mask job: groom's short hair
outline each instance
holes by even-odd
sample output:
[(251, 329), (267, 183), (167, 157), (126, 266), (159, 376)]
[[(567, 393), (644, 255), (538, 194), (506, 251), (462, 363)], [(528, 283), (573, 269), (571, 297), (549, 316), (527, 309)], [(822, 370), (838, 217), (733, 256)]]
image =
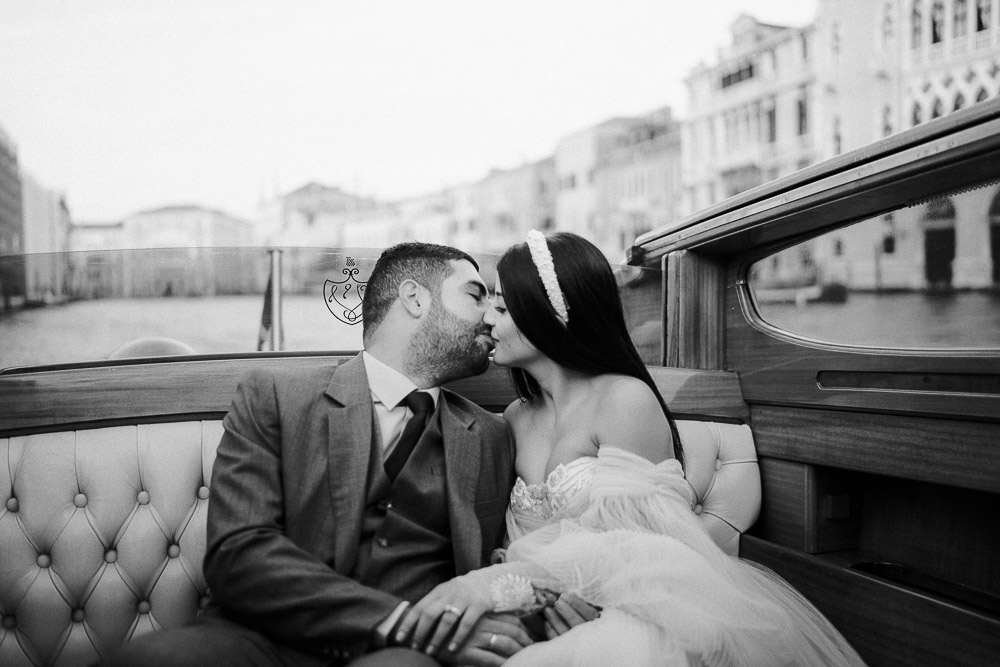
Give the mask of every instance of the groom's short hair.
[(441, 282), (453, 272), (450, 260), (469, 261), (478, 271), (479, 265), (468, 253), (449, 246), (419, 242), (404, 242), (384, 250), (377, 261), (367, 282), (362, 304), (363, 337), (366, 342), (384, 319), (396, 297), (399, 284), (406, 279), (412, 279), (429, 290), (436, 299), (440, 294)]

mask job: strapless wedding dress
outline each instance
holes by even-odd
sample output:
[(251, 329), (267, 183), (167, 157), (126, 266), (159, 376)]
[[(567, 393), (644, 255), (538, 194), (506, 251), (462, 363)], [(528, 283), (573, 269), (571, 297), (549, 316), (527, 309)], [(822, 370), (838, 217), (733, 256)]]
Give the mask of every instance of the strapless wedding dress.
[(766, 666), (789, 665), (863, 665), (859, 656), (821, 613), (780, 577), (763, 567), (730, 556), (717, 547), (693, 512), (694, 495), (676, 459), (656, 464), (620, 448), (602, 447), (597, 457), (584, 457), (556, 467), (542, 484), (529, 485), (519, 478), (513, 488), (507, 518), (510, 540), (503, 563), (465, 575), (476, 585), (489, 586), (510, 573), (525, 577), (538, 586), (575, 593), (603, 609), (600, 619), (580, 625), (558, 638), (528, 646), (505, 664), (513, 666), (698, 665)]

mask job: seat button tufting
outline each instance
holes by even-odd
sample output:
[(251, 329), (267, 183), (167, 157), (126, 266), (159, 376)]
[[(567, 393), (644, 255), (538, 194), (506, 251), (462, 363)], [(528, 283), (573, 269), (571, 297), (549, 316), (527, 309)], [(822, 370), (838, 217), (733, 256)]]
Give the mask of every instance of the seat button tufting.
[(180, 553), (180, 549), (179, 545), (175, 544), (171, 544), (168, 548), (168, 555), (170, 558), (174, 558), (178, 557)]
[(703, 508), (701, 504), (696, 504), (694, 508), (694, 511), (696, 515), (701, 515), (703, 511)]
[(151, 605), (149, 601), (143, 600), (138, 603), (137, 609), (140, 614), (148, 614), (151, 609)]
[(74, 498), (74, 505), (78, 508), (84, 508), (87, 504), (87, 499), (86, 495), (82, 493), (78, 493)]
[(46, 554), (40, 554), (37, 558), (36, 562), (39, 568), (48, 568), (51, 564), (51, 559), (50, 555)]
[(19, 508), (19, 503), (17, 497), (10, 497), (6, 502), (6, 509), (11, 512), (17, 512)]
[(117, 558), (117, 551), (114, 549), (109, 549), (105, 554), (104, 560), (108, 563), (112, 563), (116, 562)]
[(147, 491), (143, 490), (138, 493), (137, 498), (137, 502), (142, 505), (147, 505), (150, 501), (150, 497)]
[(723, 466), (722, 461), (717, 459), (715, 463), (715, 470), (717, 471), (721, 470), (722, 464)]
[(16, 620), (15, 616), (11, 615), (3, 615), (2, 625), (4, 629), (10, 630), (16, 628)]
[(210, 492), (208, 486), (202, 486), (198, 489), (197, 494), (198, 498), (204, 500), (209, 498)]
[(85, 615), (83, 609), (75, 609), (72, 614), (72, 618), (73, 622), (78, 623), (83, 622)]

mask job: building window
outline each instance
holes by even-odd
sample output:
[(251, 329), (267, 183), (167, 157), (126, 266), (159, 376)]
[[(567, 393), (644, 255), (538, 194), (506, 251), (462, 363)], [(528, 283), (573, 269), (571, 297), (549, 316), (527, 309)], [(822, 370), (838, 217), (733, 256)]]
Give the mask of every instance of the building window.
[(754, 77), (754, 64), (751, 62), (740, 67), (734, 71), (724, 74), (721, 80), (721, 87), (724, 89)]
[(936, 44), (943, 41), (944, 29), (944, 4), (941, 0), (937, 0), (932, 4), (931, 15), (931, 43)]
[(911, 126), (915, 127), (922, 122), (922, 110), (919, 103), (914, 103), (912, 111)]
[(922, 37), (922, 4), (921, 0), (915, 0), (913, 6), (911, 16), (911, 47), (914, 49), (920, 48)]
[(967, 0), (953, 0), (953, 36), (957, 38), (963, 36), (967, 33), (968, 14), (967, 5)]
[(988, 96), (986, 89), (982, 86), (978, 91), (976, 97), (976, 103), (981, 102), (986, 100)]
[(840, 238), (834, 239), (832, 251), (834, 257), (841, 257), (843, 254), (843, 242)]
[(953, 110), (956, 111), (964, 107), (965, 105), (965, 100), (963, 95), (960, 92), (956, 97), (954, 103)]
[(893, 7), (891, 3), (886, 3), (883, 10), (882, 25), (882, 34), (883, 44), (887, 44), (893, 39)]
[(834, 155), (839, 155), (842, 151), (842, 146), (841, 123), (840, 119), (835, 117), (833, 123), (833, 149)]
[(991, 0), (977, 0), (976, 15), (976, 31), (979, 32), (988, 30), (990, 22), (991, 4)]
[(808, 62), (809, 58), (808, 47), (808, 42), (806, 34), (802, 32), (801, 37), (801, 53), (803, 62)]
[(935, 98), (933, 106), (931, 116), (931, 120), (942, 116), (944, 112), (943, 111), (943, 104), (939, 98)]
[(888, 136), (892, 134), (892, 112), (890, 106), (887, 105), (883, 108), (882, 131), (883, 136)]
[(775, 103), (772, 101), (767, 108), (765, 112), (765, 139), (767, 143), (776, 143), (776, 110)]
[(805, 92), (802, 92), (797, 102), (797, 121), (798, 135), (805, 135), (808, 131), (808, 101)]
[(838, 24), (834, 23), (831, 28), (831, 51), (835, 60), (839, 56), (840, 50), (840, 41), (839, 28)]

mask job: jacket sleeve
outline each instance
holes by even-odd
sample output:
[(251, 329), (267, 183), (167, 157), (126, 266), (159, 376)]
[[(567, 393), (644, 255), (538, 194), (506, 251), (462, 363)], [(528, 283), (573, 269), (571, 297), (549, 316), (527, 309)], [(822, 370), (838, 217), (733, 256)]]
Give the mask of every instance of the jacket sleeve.
[(308, 652), (347, 660), (368, 650), (372, 629), (402, 601), (398, 597), (363, 585), (337, 572), (316, 556), (300, 547), (286, 535), (282, 475), (281, 428), (273, 377), (256, 371), (242, 380), (223, 423), (225, 431), (218, 448), (212, 476), (204, 572), (213, 598), (231, 617), (281, 643)]

